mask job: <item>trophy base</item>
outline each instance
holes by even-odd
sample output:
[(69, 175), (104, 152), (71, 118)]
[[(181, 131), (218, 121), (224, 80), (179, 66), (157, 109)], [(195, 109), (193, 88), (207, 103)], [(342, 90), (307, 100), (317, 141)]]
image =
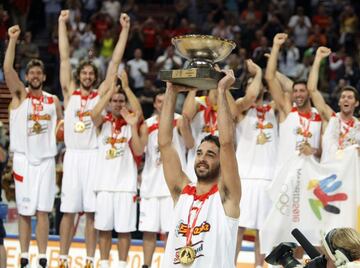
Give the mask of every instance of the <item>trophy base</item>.
[[(217, 85), (219, 80), (223, 78), (225, 74), (216, 70), (212, 68), (191, 68), (189, 69), (162, 70), (161, 69), (159, 74), (160, 76), (160, 80), (172, 82), (172, 83), (186, 86), (195, 88), (201, 90), (206, 90), (217, 89)], [(237, 89), (241, 87), (241, 81), (237, 78), (231, 88), (233, 89)]]

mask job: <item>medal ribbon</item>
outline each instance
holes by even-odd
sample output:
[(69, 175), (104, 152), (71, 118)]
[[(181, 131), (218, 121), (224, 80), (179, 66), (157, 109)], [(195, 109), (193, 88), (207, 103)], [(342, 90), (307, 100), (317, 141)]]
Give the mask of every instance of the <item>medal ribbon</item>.
[[(345, 139), (351, 128), (353, 128), (355, 122), (353, 118), (347, 121), (343, 121), (339, 116), (339, 130), (338, 147), (340, 149), (344, 149), (344, 144), (343, 144)], [(344, 129), (344, 132), (342, 132), (342, 129)]]
[[(202, 208), (204, 203), (208, 197), (208, 193), (214, 192), (214, 191), (217, 187), (217, 183), (216, 185), (215, 183), (207, 194), (202, 195), (205, 197), (199, 196), (201, 197), (196, 198), (195, 194), (188, 214), (188, 221), (186, 235), (186, 246), (191, 246), (191, 241), (193, 233), (194, 230), (196, 226), (196, 222), (198, 218), (200, 212)], [(190, 223), (191, 213), (194, 209), (196, 212), (194, 219), (190, 228)], [(195, 200), (199, 200), (201, 202), (199, 206), (198, 207), (194, 207), (194, 204)]]
[[(42, 107), (43, 102), (44, 98), (44, 97), (42, 94), (41, 97), (36, 97), (31, 94), (29, 94), (29, 98), (30, 97), (33, 109), (34, 115), (33, 121), (37, 122), (38, 121), (40, 117), (39, 118), (39, 113)], [(38, 103), (35, 102), (36, 99)]]
[(115, 145), (117, 138), (121, 131), (122, 125), (123, 127), (126, 123), (124, 119), (118, 119), (111, 117), (110, 121), (111, 123), (111, 136), (110, 143), (113, 148), (115, 148)]
[(83, 121), (83, 114), (84, 114), (87, 103), (88, 100), (92, 93), (91, 91), (89, 94), (90, 95), (85, 96), (81, 95), (81, 92), (80, 95), (80, 109), (79, 114), (78, 116), (80, 121)]
[(260, 133), (262, 133), (264, 128), (264, 123), (266, 111), (267, 113), (271, 108), (271, 106), (270, 105), (266, 105), (264, 106), (258, 106), (253, 108), (256, 108), (256, 113), (258, 124), (258, 128), (260, 131)]
[(308, 113), (305, 114), (298, 112), (298, 114), (302, 131), (302, 134), (305, 139), (305, 142), (308, 142), (309, 134), (310, 133), (309, 130), (311, 122), (312, 114), (312, 112), (311, 111), (309, 115)]

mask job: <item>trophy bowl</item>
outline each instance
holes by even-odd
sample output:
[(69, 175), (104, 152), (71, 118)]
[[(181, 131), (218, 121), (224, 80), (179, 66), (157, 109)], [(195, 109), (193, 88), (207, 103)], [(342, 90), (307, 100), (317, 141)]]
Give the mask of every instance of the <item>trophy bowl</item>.
[(189, 68), (204, 67), (213, 67), (213, 63), (220, 61), (226, 58), (237, 45), (232, 41), (208, 35), (183, 35), (172, 38), (172, 43), (181, 56), (191, 61), (189, 67)]
[[(208, 35), (184, 35), (172, 38), (172, 43), (179, 54), (190, 61), (189, 65), (184, 69), (164, 70), (160, 70), (159, 76), (162, 81), (169, 81), (176, 84), (184, 85), (190, 88), (195, 88), (205, 90), (217, 89), (218, 81), (224, 77), (224, 73), (215, 68), (214, 63), (218, 62), (226, 58), (236, 46), (235, 42)], [(232, 87), (233, 88), (240, 88), (241, 84), (240, 80), (236, 79)]]

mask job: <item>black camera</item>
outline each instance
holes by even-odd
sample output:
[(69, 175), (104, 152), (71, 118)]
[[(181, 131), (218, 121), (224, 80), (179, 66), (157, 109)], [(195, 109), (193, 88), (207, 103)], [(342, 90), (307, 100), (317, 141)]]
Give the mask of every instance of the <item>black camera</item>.
[(293, 255), (293, 250), (296, 246), (296, 244), (295, 243), (285, 242), (286, 243), (281, 243), (271, 251), (271, 252), (265, 259), (266, 262), (273, 265), (281, 265), (286, 268), (300, 267), (311, 268), (326, 268), (327, 261), (324, 255), (321, 255), (314, 258), (307, 262), (305, 266), (300, 263)]

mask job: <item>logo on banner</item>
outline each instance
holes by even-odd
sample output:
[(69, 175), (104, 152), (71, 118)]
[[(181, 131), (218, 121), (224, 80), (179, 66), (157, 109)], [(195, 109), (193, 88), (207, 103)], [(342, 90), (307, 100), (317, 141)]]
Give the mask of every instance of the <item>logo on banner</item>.
[(309, 201), (310, 206), (317, 219), (321, 220), (322, 218), (321, 209), (329, 213), (336, 214), (340, 214), (340, 209), (336, 206), (330, 203), (338, 201), (344, 201), (348, 199), (347, 193), (337, 192), (342, 185), (342, 181), (336, 179), (338, 179), (336, 174), (333, 174), (321, 180), (313, 179), (309, 181), (307, 189), (312, 191), (316, 199), (310, 198)]

